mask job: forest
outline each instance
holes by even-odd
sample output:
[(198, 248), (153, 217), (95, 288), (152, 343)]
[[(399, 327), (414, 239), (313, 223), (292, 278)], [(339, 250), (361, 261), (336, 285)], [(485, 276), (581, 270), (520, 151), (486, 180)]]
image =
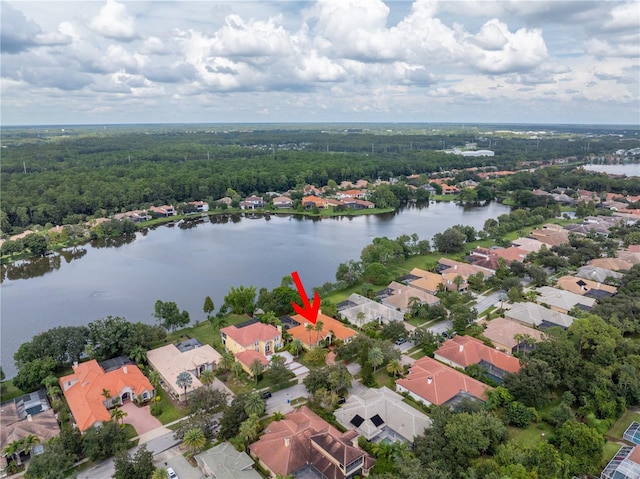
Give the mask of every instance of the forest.
[[(554, 158), (571, 158), (583, 162), (619, 149), (630, 149), (640, 145), (637, 130), (568, 130), (547, 135), (525, 134), (476, 128), (461, 129), (419, 128), (415, 125), (391, 130), (338, 127), (318, 129), (285, 128), (224, 129), (209, 127), (123, 127), (104, 130), (86, 127), (65, 128), (63, 133), (38, 128), (4, 129), (2, 140), (3, 155), (0, 182), (3, 198), (0, 214), (0, 228), (3, 234), (17, 234), (32, 225), (77, 224), (91, 217), (108, 216), (118, 212), (154, 205), (196, 200), (215, 201), (231, 189), (241, 196), (285, 191), (304, 184), (324, 185), (330, 180), (384, 179), (470, 167), (496, 167), (500, 169), (513, 169), (525, 162), (547, 163)], [(466, 157), (444, 153), (439, 150), (466, 145), (479, 149), (491, 148), (496, 154), (492, 157)]]

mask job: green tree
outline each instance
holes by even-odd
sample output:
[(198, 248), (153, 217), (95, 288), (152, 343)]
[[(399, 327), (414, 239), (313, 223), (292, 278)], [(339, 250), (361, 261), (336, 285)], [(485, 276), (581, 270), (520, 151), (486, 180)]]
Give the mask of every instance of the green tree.
[(203, 307), (203, 311), (207, 314), (208, 318), (214, 310), (214, 304), (210, 296), (206, 296)]
[(187, 431), (183, 438), (183, 442), (188, 449), (191, 454), (195, 454), (199, 452), (203, 449), (206, 444), (207, 440), (205, 435), (203, 431), (198, 428)]
[(178, 328), (185, 327), (190, 321), (189, 313), (185, 310), (180, 312), (175, 302), (164, 302), (158, 299), (155, 304), (153, 316), (158, 319), (161, 325), (167, 330), (175, 331)]
[(176, 379), (176, 385), (184, 390), (184, 394), (185, 400), (188, 404), (187, 392), (187, 388), (191, 387), (193, 379), (190, 373), (186, 371), (182, 371), (184, 372), (179, 373)]

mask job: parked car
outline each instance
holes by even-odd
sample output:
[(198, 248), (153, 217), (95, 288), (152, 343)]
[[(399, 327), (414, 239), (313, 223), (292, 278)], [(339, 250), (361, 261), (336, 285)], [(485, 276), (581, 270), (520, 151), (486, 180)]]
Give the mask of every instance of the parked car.
[(169, 479), (179, 479), (177, 475), (173, 469), (169, 467), (168, 469), (167, 467), (167, 471)]
[(262, 394), (262, 398), (265, 399), (271, 398), (272, 397), (272, 393), (269, 391), (264, 391)]

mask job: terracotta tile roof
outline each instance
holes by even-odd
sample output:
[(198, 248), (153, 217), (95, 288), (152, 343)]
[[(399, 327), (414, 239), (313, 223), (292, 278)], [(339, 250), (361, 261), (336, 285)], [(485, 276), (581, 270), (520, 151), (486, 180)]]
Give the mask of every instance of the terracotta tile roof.
[(259, 322), (258, 322), (239, 328), (234, 325), (226, 327), (221, 329), (221, 333), (225, 334), (243, 347), (247, 348), (254, 345), (256, 341), (265, 341), (274, 340), (275, 337), (280, 335), (280, 334), (277, 328), (271, 325), (266, 324)]
[(486, 346), (482, 341), (470, 336), (457, 336), (445, 342), (434, 354), (436, 359), (445, 360), (452, 364), (455, 367), (465, 368), (473, 364), (478, 364), (483, 360), (501, 370), (506, 372), (517, 373), (520, 368), (519, 360), (496, 349)]
[(373, 459), (364, 451), (351, 445), (352, 434), (348, 433), (343, 434), (314, 413), (305, 406), (287, 415), (283, 420), (270, 423), (259, 440), (249, 446), (249, 450), (252, 455), (258, 458), (275, 474), (288, 475), (311, 463), (328, 478), (343, 479), (345, 476), (336, 465), (329, 460), (318, 448), (319, 447), (336, 460), (346, 465), (359, 457), (363, 457), (370, 468), (373, 464)]
[(533, 338), (537, 341), (541, 341), (544, 336), (543, 332), (514, 321), (504, 318), (495, 318), (485, 323), (486, 328), (482, 334), (494, 343), (498, 343), (507, 346), (510, 350), (518, 345), (518, 341), (513, 338), (517, 335), (527, 335)]
[(317, 319), (318, 321), (322, 321), (323, 325), (322, 331), (318, 334), (311, 330), (311, 343), (309, 343), (309, 333), (306, 329), (306, 324), (310, 324), (302, 315), (295, 315), (291, 318), (300, 323), (300, 325), (288, 330), (288, 333), (293, 337), (300, 340), (308, 346), (315, 345), (317, 336), (321, 340), (331, 334), (337, 339), (344, 340), (357, 335), (357, 332), (347, 327), (339, 321), (320, 312)]
[(263, 366), (268, 366), (269, 362), (264, 355), (262, 355), (259, 351), (248, 349), (234, 355), (237, 360), (248, 368), (256, 358), (260, 361)]
[(484, 402), (487, 398), (486, 392), (492, 388), (464, 374), (429, 357), (422, 357), (412, 365), (408, 375), (404, 378), (397, 380), (396, 384), (402, 387), (433, 404), (440, 405), (452, 399), (461, 392), (465, 392)]
[(575, 294), (584, 295), (591, 290), (600, 290), (613, 295), (618, 291), (616, 287), (574, 276), (563, 276), (557, 280), (556, 286), (564, 290), (571, 292)]
[(134, 396), (141, 395), (146, 391), (152, 394), (154, 389), (150, 382), (135, 365), (128, 365), (113, 371), (106, 373), (95, 360), (91, 360), (73, 367), (75, 373), (60, 378), (59, 382), (74, 418), (81, 432), (86, 430), (97, 422), (110, 420), (110, 414), (102, 402), (106, 399), (101, 395), (103, 390), (108, 390), (113, 398), (122, 394), (125, 389), (132, 388)]

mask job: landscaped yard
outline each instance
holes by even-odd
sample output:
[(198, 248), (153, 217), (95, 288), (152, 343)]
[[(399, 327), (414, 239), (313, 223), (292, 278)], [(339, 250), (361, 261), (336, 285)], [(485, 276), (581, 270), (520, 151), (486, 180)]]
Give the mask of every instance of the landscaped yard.
[(547, 424), (542, 422), (540, 423), (532, 423), (526, 428), (520, 428), (508, 426), (508, 437), (516, 442), (523, 447), (534, 447), (541, 442), (546, 442), (553, 433), (553, 427)]
[(622, 439), (624, 432), (633, 421), (640, 422), (640, 413), (635, 412), (627, 410), (616, 422), (609, 430), (607, 434), (610, 436), (617, 438)]

